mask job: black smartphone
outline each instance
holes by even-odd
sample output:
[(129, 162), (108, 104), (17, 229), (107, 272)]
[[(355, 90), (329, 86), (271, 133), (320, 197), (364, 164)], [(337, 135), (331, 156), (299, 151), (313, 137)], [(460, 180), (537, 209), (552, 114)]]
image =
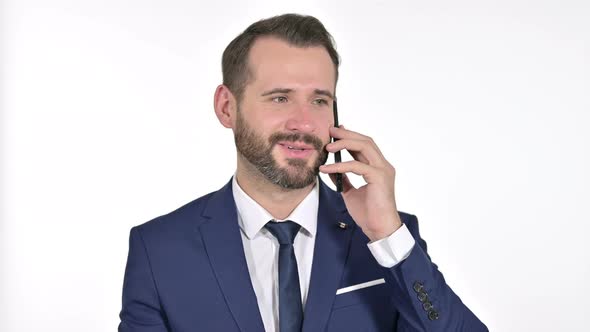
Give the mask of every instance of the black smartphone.
[[(336, 186), (337, 192), (341, 192), (343, 191), (342, 184), (342, 174), (340, 173), (336, 173)], [(337, 127), (339, 126), (337, 108), (337, 101), (335, 100), (334, 99), (333, 104), (334, 126)], [(341, 161), (341, 153), (342, 152), (338, 151), (334, 153), (334, 158), (336, 163), (342, 162)], [(339, 139), (333, 138), (332, 137), (332, 142), (334, 142), (338, 140)]]

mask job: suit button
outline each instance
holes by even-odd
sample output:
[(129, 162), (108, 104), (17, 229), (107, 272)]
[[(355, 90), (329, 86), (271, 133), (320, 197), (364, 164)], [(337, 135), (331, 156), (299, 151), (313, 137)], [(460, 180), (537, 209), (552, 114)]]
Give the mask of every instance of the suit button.
[(439, 313), (432, 309), (429, 311), (428, 312), (428, 318), (431, 320), (435, 320), (439, 319)]
[(417, 281), (413, 284), (413, 288), (416, 292), (420, 292), (424, 289), (423, 284)]
[(433, 308), (433, 305), (428, 300), (423, 303), (423, 309), (428, 312), (429, 311)]
[(418, 297), (417, 295), (419, 301), (423, 303), (424, 302), (428, 299), (428, 296), (426, 292), (422, 291), (418, 293)]

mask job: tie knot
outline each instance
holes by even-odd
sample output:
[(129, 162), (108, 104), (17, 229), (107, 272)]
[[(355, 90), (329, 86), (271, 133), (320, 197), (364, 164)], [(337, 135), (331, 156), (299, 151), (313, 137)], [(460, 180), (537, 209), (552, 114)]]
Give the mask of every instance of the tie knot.
[(296, 223), (292, 221), (287, 220), (282, 222), (271, 221), (266, 224), (265, 227), (276, 238), (281, 245), (286, 245), (284, 244), (292, 245), (297, 234), (301, 226)]

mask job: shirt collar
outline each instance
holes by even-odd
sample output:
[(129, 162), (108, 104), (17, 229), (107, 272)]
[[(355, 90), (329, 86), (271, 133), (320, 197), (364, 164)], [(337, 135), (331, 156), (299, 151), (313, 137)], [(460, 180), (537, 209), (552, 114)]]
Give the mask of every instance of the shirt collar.
[[(262, 228), (273, 218), (271, 214), (243, 191), (237, 182), (235, 174), (232, 180), (232, 191), (238, 214), (238, 218), (239, 226), (249, 239), (253, 239)], [(316, 177), (316, 183), (314, 187), (310, 192), (285, 220), (290, 220), (295, 222), (301, 226), (311, 237), (315, 236), (317, 225), (317, 220), (319, 201), (319, 182)]]

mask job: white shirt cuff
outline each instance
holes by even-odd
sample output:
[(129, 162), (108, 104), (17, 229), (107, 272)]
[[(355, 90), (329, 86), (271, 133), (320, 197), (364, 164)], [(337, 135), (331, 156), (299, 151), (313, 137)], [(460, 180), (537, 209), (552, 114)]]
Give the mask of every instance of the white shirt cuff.
[(416, 242), (404, 223), (402, 226), (389, 236), (380, 240), (368, 243), (368, 247), (372, 254), (380, 265), (386, 268), (391, 268), (408, 257), (415, 243)]

